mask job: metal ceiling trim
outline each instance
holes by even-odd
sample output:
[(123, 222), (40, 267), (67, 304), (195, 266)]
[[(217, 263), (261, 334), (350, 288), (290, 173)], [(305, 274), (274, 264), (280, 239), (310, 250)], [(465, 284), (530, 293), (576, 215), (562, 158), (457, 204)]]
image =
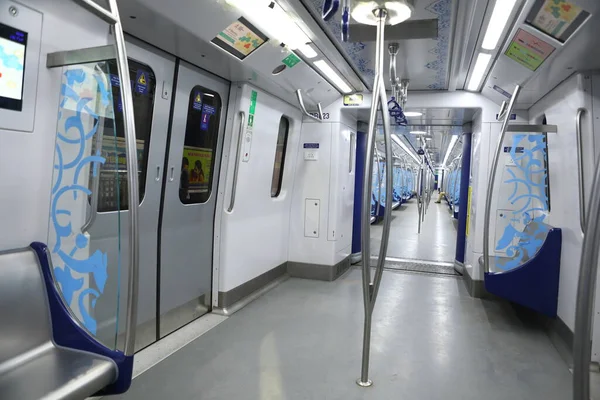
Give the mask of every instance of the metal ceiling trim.
[(313, 9), (310, 5), (305, 2), (308, 0), (285, 0), (297, 13), (297, 9), (293, 5), (288, 3), (296, 2), (309, 14), (329, 40), (330, 44), (337, 49), (339, 54), (361, 82), (368, 91), (372, 91), (372, 83), (365, 80), (358, 69), (354, 66), (352, 61), (346, 53), (339, 42), (327, 27), (326, 23), (322, 20), (322, 16)]

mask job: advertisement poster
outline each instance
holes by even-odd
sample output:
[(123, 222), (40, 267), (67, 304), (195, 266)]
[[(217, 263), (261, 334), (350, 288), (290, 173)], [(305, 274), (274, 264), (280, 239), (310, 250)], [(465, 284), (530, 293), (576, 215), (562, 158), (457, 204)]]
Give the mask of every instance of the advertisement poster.
[[(185, 146), (183, 151), (182, 170), (182, 186), (185, 187), (187, 185), (189, 194), (198, 193), (207, 193), (210, 179), (212, 156), (212, 149), (199, 148), (195, 147)], [(184, 172), (185, 169), (187, 173)], [(184, 182), (186, 180), (189, 182)]]
[(533, 26), (558, 39), (567, 31), (571, 25), (584, 10), (576, 5), (568, 1), (558, 0), (546, 0), (545, 2), (531, 22)]
[(213, 43), (242, 60), (252, 53), (269, 39), (263, 34), (248, 21), (242, 17), (241, 17), (226, 28), (215, 37), (211, 42)]

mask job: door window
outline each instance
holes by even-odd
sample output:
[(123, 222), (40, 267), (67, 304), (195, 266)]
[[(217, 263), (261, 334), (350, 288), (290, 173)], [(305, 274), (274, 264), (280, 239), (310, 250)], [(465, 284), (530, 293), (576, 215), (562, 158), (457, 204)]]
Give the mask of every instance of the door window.
[(271, 194), (272, 199), (278, 197), (281, 191), (283, 175), (289, 129), (290, 124), (288, 118), (282, 116), (280, 120), (275, 157), (272, 179)]
[[(93, 147), (93, 152), (97, 153), (97, 147), (101, 147), (101, 154), (106, 160), (100, 170), (98, 198), (98, 212), (108, 212), (128, 209), (128, 187), (125, 138), (124, 131), (123, 106), (120, 91), (120, 82), (116, 60), (110, 60), (105, 63), (105, 72), (109, 75), (112, 88), (114, 113), (113, 118), (107, 117), (101, 119), (100, 123), (103, 127), (103, 135), (100, 146), (96, 142)], [(143, 200), (145, 192), (149, 146), (153, 115), (154, 99), (156, 87), (156, 79), (154, 73), (150, 67), (136, 61), (129, 59), (129, 66), (130, 84), (132, 88), (138, 164), (139, 192), (139, 202)]]
[(195, 204), (207, 202), (211, 194), (219, 128), (221, 105), (221, 99), (218, 93), (197, 85), (192, 90), (190, 94), (183, 152), (180, 168), (181, 170), (179, 192), (180, 201), (184, 204)]

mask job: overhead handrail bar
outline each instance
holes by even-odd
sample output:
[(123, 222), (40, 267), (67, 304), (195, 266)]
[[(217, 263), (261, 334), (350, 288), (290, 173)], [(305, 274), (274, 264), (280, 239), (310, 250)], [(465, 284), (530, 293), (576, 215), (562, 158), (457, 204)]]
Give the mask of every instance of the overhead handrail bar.
[(513, 109), (516, 103), (517, 98), (521, 90), (521, 86), (517, 84), (511, 98), (501, 127), (501, 131), (498, 139), (493, 159), (489, 176), (486, 197), (484, 220), (483, 246), (484, 272), (487, 273), (490, 271), (489, 254), (489, 238), (491, 207), (495, 176), (496, 176), (497, 166), (502, 148), (504, 138), (508, 128), (508, 123)]
[(237, 183), (239, 168), (241, 149), (243, 141), (244, 134), (245, 118), (245, 113), (242, 111), (239, 112), (240, 120), (240, 125), (237, 144), (232, 182), (230, 202), (227, 211), (232, 213), (235, 203), (237, 187)]
[(317, 121), (319, 122), (323, 122), (323, 112), (321, 106), (321, 102), (317, 103), (318, 113), (318, 117), (315, 117), (307, 111), (303, 99), (301, 89), (297, 89), (296, 92), (297, 98), (301, 109), (304, 114), (312, 119)]
[(579, 205), (580, 223), (581, 231), (585, 234), (585, 222), (586, 218), (585, 201), (584, 170), (583, 149), (582, 126), (582, 120), (586, 110), (583, 108), (579, 108), (576, 117), (576, 140), (578, 155), (578, 175), (579, 197)]
[[(386, 9), (380, 8), (373, 11), (377, 19), (376, 57), (375, 75), (368, 130), (365, 170), (365, 181), (363, 185), (363, 205), (361, 219), (361, 244), (363, 253), (362, 268), (364, 311), (364, 325), (361, 376), (357, 381), (358, 386), (367, 387), (372, 385), (369, 374), (370, 340), (371, 332), (372, 316), (383, 273), (383, 269), (386, 255), (390, 231), (393, 194), (393, 174), (388, 172), (393, 170), (392, 143), (389, 112), (385, 109), (387, 98), (383, 76), (384, 48), (384, 29), (388, 14)], [(377, 124), (377, 113), (381, 109), (385, 143), (386, 165), (387, 170), (386, 179), (386, 190), (385, 209), (383, 221), (383, 232), (373, 282), (371, 282), (370, 243), (370, 204), (371, 189), (366, 180), (367, 177), (372, 177), (372, 162)]]
[[(115, 2), (109, 0), (109, 7), (110, 11), (105, 9), (105, 8), (91, 0), (73, 0), (77, 3), (106, 22), (112, 25), (120, 24), (120, 21), (118, 13)], [(113, 9), (113, 3), (115, 7)]]
[(577, 295), (573, 350), (573, 400), (590, 400), (590, 368), (592, 345), (592, 327), (594, 308), (594, 304), (600, 247), (600, 226), (597, 222), (600, 218), (600, 157), (596, 163), (590, 199), (588, 205), (584, 227), (584, 234), (580, 264), (580, 269)]
[(398, 83), (399, 79), (397, 76), (396, 60), (397, 54), (399, 50), (399, 46), (398, 43), (390, 43), (388, 46), (388, 50), (390, 57), (390, 68), (389, 72), (391, 84), (391, 88), (392, 98), (399, 99), (398, 92)]

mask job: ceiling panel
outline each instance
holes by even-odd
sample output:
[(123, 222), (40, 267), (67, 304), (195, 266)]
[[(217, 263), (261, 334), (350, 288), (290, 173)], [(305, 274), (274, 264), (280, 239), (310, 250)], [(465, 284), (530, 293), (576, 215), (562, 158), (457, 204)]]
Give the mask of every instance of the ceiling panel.
[[(438, 39), (419, 39), (399, 41), (400, 49), (397, 57), (398, 73), (399, 77), (410, 80), (410, 89), (415, 90), (444, 90), (448, 88), (448, 80), (450, 61), (450, 46), (455, 17), (454, 12), (454, 0), (415, 0), (415, 9), (411, 20), (432, 19), (438, 19)], [(368, 87), (372, 87), (375, 73), (375, 42), (341, 42), (340, 25), (341, 12), (334, 18), (324, 24), (330, 33), (338, 42), (347, 59), (351, 60), (352, 64)], [(320, 16), (323, 0), (302, 0), (314, 16)], [(385, 71), (385, 80), (389, 90), (389, 77), (388, 73), (389, 57), (386, 50)]]

